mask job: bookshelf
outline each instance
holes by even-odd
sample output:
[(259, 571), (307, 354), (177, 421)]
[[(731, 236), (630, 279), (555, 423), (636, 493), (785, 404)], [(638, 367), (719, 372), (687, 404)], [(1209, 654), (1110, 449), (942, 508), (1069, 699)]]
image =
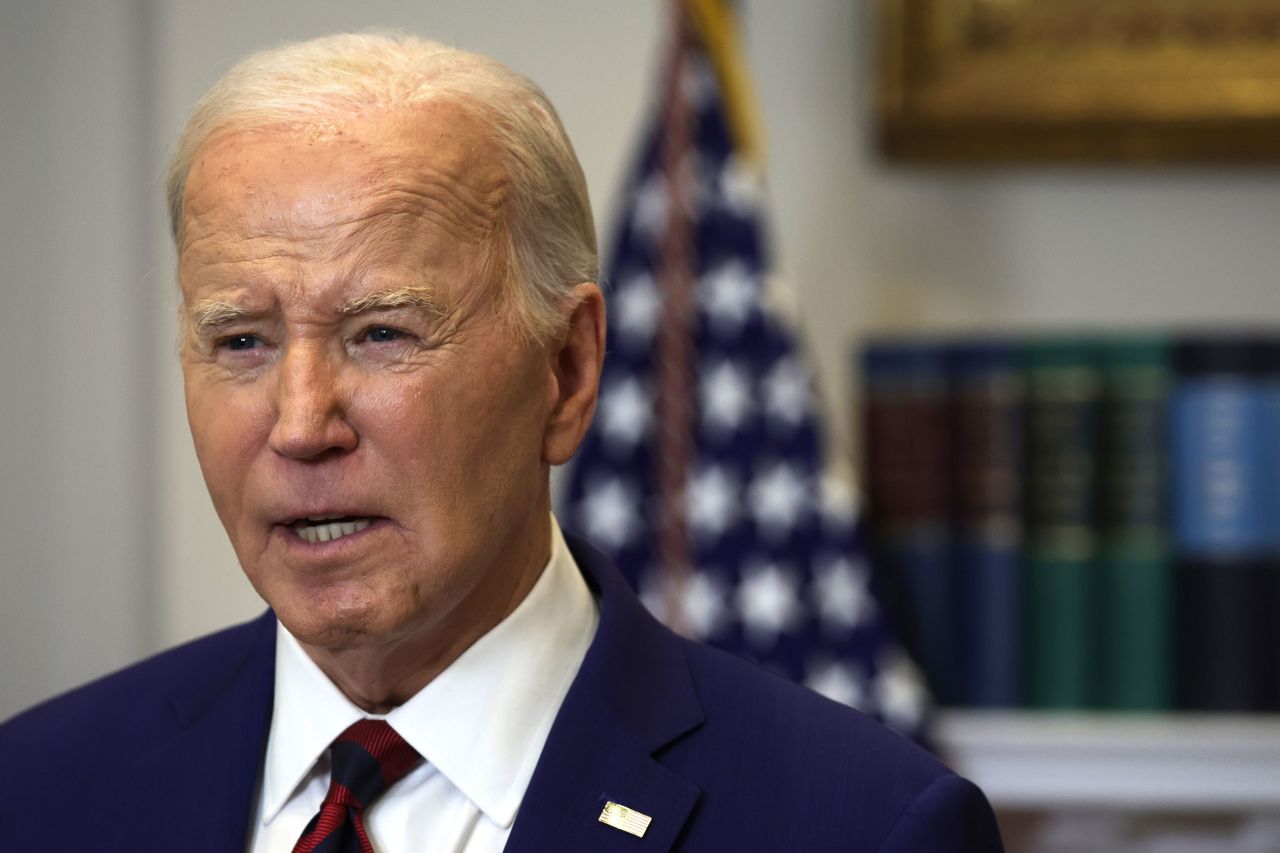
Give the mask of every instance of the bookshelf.
[(1280, 813), (1280, 715), (1228, 715), (1188, 713), (1113, 715), (1099, 713), (945, 710), (939, 712), (934, 731), (939, 751), (954, 769), (973, 780), (985, 791), (996, 810), (1044, 810), (1069, 809), (1180, 813), (1197, 812)]

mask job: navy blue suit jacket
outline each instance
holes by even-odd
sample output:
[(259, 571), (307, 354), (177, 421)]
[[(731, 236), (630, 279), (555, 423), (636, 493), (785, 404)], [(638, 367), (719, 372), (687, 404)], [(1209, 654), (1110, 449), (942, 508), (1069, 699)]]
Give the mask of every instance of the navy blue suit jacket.
[[(608, 560), (576, 539), (570, 545), (600, 604), (600, 627), (550, 733), (506, 847), (510, 853), (640, 851), (877, 851), (887, 853), (1001, 850), (992, 812), (980, 791), (906, 740), (864, 717), (737, 659), (674, 635), (649, 617)], [(29, 710), (0, 727), (0, 850), (238, 851), (245, 849), (272, 711), (275, 617), (269, 612), (256, 620), (179, 647)], [(653, 817), (646, 834), (639, 839), (597, 821), (609, 799)]]

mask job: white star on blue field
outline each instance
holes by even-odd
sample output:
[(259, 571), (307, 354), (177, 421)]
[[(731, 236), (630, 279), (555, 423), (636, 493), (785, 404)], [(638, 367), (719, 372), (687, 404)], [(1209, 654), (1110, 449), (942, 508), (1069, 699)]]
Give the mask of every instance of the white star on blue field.
[(861, 533), (849, 493), (824, 476), (824, 449), (811, 377), (794, 331), (773, 312), (766, 296), (761, 187), (754, 171), (734, 153), (722, 111), (716, 76), (702, 59), (689, 67), (683, 88), (697, 106), (694, 149), (680, 166), (688, 194), (679, 203), (692, 217), (695, 320), (690, 329), (697, 378), (687, 397), (696, 410), (690, 424), (694, 446), (679, 507), (686, 524), (692, 566), (659, 567), (655, 521), (662, 515), (656, 478), (659, 431), (655, 353), (663, 316), (663, 243), (672, 201), (659, 166), (660, 128), (649, 136), (627, 195), (626, 212), (615, 240), (606, 282), (610, 327), (597, 417), (571, 473), (561, 519), (604, 550), (618, 565), (653, 613), (689, 634), (757, 662), (840, 701), (857, 706), (912, 734), (917, 730), (925, 699), (912, 666), (892, 640), (870, 589)]

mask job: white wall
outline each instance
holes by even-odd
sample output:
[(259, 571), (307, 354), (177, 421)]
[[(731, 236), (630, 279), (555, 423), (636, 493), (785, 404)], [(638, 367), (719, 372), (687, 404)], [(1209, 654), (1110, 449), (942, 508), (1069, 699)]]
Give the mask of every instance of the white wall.
[(1077, 327), (1280, 322), (1280, 169), (993, 168), (957, 169), (889, 167), (875, 160), (868, 109), (873, 95), (872, 4), (826, 0), (789, 4), (755, 0), (747, 4), (749, 46), (768, 127), (774, 221), (784, 270), (799, 292), (801, 312), (815, 349), (832, 412), (849, 421), (850, 345), (868, 330), (1025, 327), (1051, 325)]
[(143, 164), (148, 141), (143, 100), (136, 95), (146, 76), (146, 34), (141, 3), (81, 4), (54, 1), (5, 5), (0, 13), (0, 552), (0, 719), (31, 701), (134, 659), (155, 644), (152, 550), (157, 538), (154, 510), (154, 374), (155, 350), (164, 348), (150, 315), (143, 200), (148, 188)]
[[(151, 299), (173, 293), (157, 183), (163, 156), (191, 102), (235, 57), (276, 41), (371, 24), (404, 27), (494, 55), (541, 82), (558, 105), (582, 156), (603, 234), (610, 232), (615, 193), (638, 136), (665, 21), (661, 2), (582, 0), (367, 0), (363, 3), (247, 0), (59, 3), (0, 5), (0, 227), (5, 308), (0, 314), (0, 484), (0, 570), (7, 592), (0, 600), (0, 715), (123, 659), (253, 614), (261, 606), (242, 580), (205, 496), (185, 432), (167, 312)], [(814, 347), (835, 433), (847, 449), (851, 344), (870, 329), (1263, 322), (1280, 320), (1279, 170), (952, 169), (886, 168), (869, 151), (869, 4), (835, 0), (783, 3), (755, 0), (743, 4), (748, 48), (766, 124), (776, 256), (799, 298), (799, 314)]]

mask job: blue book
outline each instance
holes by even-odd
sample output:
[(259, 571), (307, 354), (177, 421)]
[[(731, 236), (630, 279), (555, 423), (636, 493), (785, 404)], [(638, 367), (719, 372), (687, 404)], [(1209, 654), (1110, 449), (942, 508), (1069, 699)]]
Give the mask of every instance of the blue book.
[(1020, 629), (1022, 588), (1020, 580), (1022, 553), (1023, 383), (1017, 349), (1010, 343), (993, 340), (977, 340), (954, 345), (951, 357), (951, 419), (954, 498), (955, 572), (959, 589), (959, 621), (964, 703), (971, 706), (1014, 707), (1021, 701), (1022, 633)]
[(1178, 698), (1183, 707), (1207, 710), (1255, 711), (1267, 704), (1269, 625), (1275, 618), (1267, 603), (1267, 578), (1277, 552), (1275, 453), (1277, 434), (1269, 403), (1262, 342), (1244, 337), (1200, 337), (1181, 341), (1174, 351), (1177, 376), (1171, 407), (1172, 474), (1174, 487), (1173, 536), (1178, 558)]

